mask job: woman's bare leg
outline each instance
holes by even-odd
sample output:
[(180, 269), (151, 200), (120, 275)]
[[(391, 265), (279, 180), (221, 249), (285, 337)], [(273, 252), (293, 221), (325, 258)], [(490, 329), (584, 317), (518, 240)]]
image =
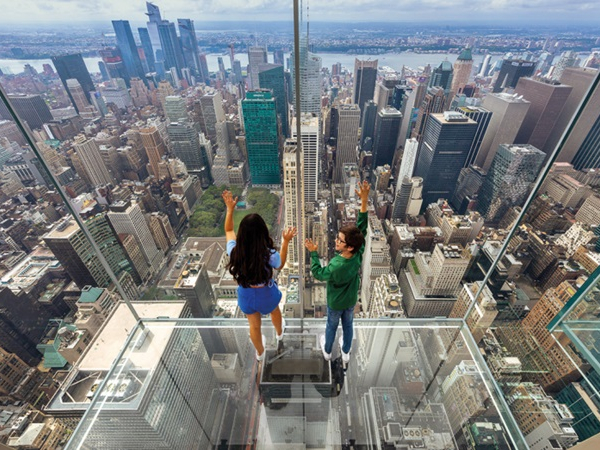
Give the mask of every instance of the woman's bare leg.
[(262, 342), (261, 323), (261, 314), (258, 312), (251, 314), (247, 314), (247, 318), (249, 323), (250, 331), (250, 338), (256, 350), (258, 355), (262, 355), (264, 351), (264, 347)]
[(271, 319), (271, 320), (276, 330), (278, 336), (282, 335), (282, 317), (281, 312), (279, 308), (279, 306), (278, 306), (270, 313)]

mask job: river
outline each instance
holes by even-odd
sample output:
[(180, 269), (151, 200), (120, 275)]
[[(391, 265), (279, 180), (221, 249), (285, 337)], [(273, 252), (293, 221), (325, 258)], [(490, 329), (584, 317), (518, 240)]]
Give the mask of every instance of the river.
[[(322, 59), (323, 66), (331, 70), (331, 66), (338, 62), (351, 71), (354, 65), (354, 59), (358, 57), (363, 60), (370, 59), (378, 59), (379, 66), (387, 66), (399, 72), (404, 65), (415, 69), (430, 63), (434, 68), (447, 58), (452, 64), (459, 55), (442, 53), (425, 54), (406, 52), (404, 53), (387, 53), (376, 55), (355, 55), (340, 53), (322, 53), (318, 54)], [(29, 64), (41, 73), (44, 64), (52, 64), (50, 59), (23, 60), (19, 59), (0, 59), (0, 68), (3, 72), (15, 74), (21, 73), (25, 64)], [(209, 71), (218, 71), (218, 57), (222, 56), (226, 68), (230, 68), (229, 55), (207, 54), (207, 60)], [(98, 63), (101, 59), (97, 57), (85, 57), (84, 61), (91, 74), (99, 72)], [(242, 67), (248, 64), (248, 58), (246, 53), (238, 53), (235, 58), (240, 60)], [(478, 67), (483, 59), (483, 55), (473, 55), (474, 67)], [(496, 61), (500, 56), (492, 57), (492, 62)], [(272, 63), (272, 52), (269, 57)], [(290, 55), (286, 54), (286, 58)]]

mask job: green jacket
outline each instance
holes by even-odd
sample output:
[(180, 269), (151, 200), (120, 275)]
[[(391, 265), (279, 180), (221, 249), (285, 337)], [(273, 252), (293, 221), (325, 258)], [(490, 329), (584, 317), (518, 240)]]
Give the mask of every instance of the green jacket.
[[(352, 257), (348, 259), (338, 255), (333, 258), (326, 267), (322, 267), (319, 260), (319, 254), (315, 251), (311, 252), (311, 271), (316, 280), (327, 281), (327, 302), (329, 307), (334, 310), (342, 310), (352, 307), (357, 303), (359, 286), (359, 278), (358, 274), (360, 269), (365, 246), (363, 245)], [(367, 234), (368, 212), (360, 212), (357, 221), (357, 226), (365, 238)]]

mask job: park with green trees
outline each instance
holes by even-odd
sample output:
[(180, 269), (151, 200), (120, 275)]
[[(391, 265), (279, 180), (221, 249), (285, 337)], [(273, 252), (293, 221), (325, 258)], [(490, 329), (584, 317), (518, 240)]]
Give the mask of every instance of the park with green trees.
[[(221, 196), (222, 191), (228, 187), (218, 187), (213, 185), (204, 191), (189, 221), (189, 228), (187, 232), (187, 237), (220, 237), (225, 235), (223, 225), (225, 217), (226, 208)], [(252, 213), (260, 213), (270, 229), (276, 224), (278, 214), (280, 198), (265, 188), (249, 188), (244, 200), (245, 209), (236, 208), (234, 215), (234, 227), (237, 231), (240, 222), (245, 215)], [(242, 192), (240, 187), (234, 186), (230, 188), (234, 196), (241, 196)]]

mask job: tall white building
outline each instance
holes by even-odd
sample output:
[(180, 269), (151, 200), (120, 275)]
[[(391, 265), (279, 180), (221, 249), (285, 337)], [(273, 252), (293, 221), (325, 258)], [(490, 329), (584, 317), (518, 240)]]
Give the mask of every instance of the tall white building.
[(249, 89), (255, 90), (260, 88), (259, 81), (259, 66), (268, 62), (267, 57), (267, 49), (264, 47), (257, 46), (253, 46), (248, 48), (249, 74), (248, 78), (249, 84)]
[(513, 144), (521, 126), (524, 118), (528, 111), (530, 106), (530, 102), (516, 94), (497, 93), (487, 95), (482, 103), (482, 107), (493, 113), (475, 161), (475, 165), (482, 168), (487, 171), (490, 167), (500, 144)]
[(417, 155), (418, 147), (419, 143), (415, 138), (411, 138), (406, 140), (402, 157), (400, 168), (398, 175), (398, 182), (402, 182), (405, 178), (412, 178), (413, 176)]
[[(299, 228), (297, 218), (298, 203), (297, 188), (298, 179), (301, 174), (301, 168), (298, 168), (296, 163), (297, 141), (294, 139), (288, 139), (285, 144), (283, 158), (283, 179), (284, 191), (285, 213), (285, 226)], [(299, 270), (298, 266), (299, 262), (298, 243), (298, 239), (292, 239), (289, 244), (287, 267), (283, 270), (290, 274), (298, 274)], [(300, 205), (303, 211), (303, 205)]]
[(381, 276), (391, 272), (391, 261), (389, 249), (381, 222), (375, 215), (369, 215), (368, 220), (368, 229), (363, 256), (362, 269), (361, 301), (363, 307), (363, 311), (369, 311), (372, 299), (372, 291), (375, 281)]
[(141, 209), (137, 203), (125, 202), (120, 201), (111, 205), (110, 211), (106, 214), (117, 234), (128, 234), (133, 235), (148, 265), (152, 268), (152, 272), (156, 272), (159, 268), (162, 260), (162, 254), (158, 249)]
[(104, 162), (98, 146), (96, 142), (81, 135), (76, 137), (73, 147), (76, 150), (91, 183), (95, 186), (111, 184), (115, 181), (109, 172)]
[[(304, 197), (305, 204), (317, 201), (320, 156), (322, 147), (319, 118), (315, 114), (307, 113), (302, 113), (301, 120), (302, 151), (303, 169), (303, 173), (302, 177), (303, 181)], [(292, 137), (297, 140), (296, 118), (292, 119)]]
[[(301, 91), (300, 105), (301, 113), (313, 113), (320, 116), (321, 106), (321, 71), (322, 61), (320, 57), (308, 50), (308, 37), (300, 37), (300, 93)], [(291, 72), (294, 106), (296, 101), (295, 95), (295, 75), (294, 54), (292, 51), (291, 56)]]
[(344, 164), (357, 164), (358, 131), (360, 122), (360, 108), (355, 104), (352, 105), (340, 105), (338, 108), (339, 123), (338, 121), (338, 135), (335, 164), (334, 179), (334, 183), (341, 183), (343, 178)]

